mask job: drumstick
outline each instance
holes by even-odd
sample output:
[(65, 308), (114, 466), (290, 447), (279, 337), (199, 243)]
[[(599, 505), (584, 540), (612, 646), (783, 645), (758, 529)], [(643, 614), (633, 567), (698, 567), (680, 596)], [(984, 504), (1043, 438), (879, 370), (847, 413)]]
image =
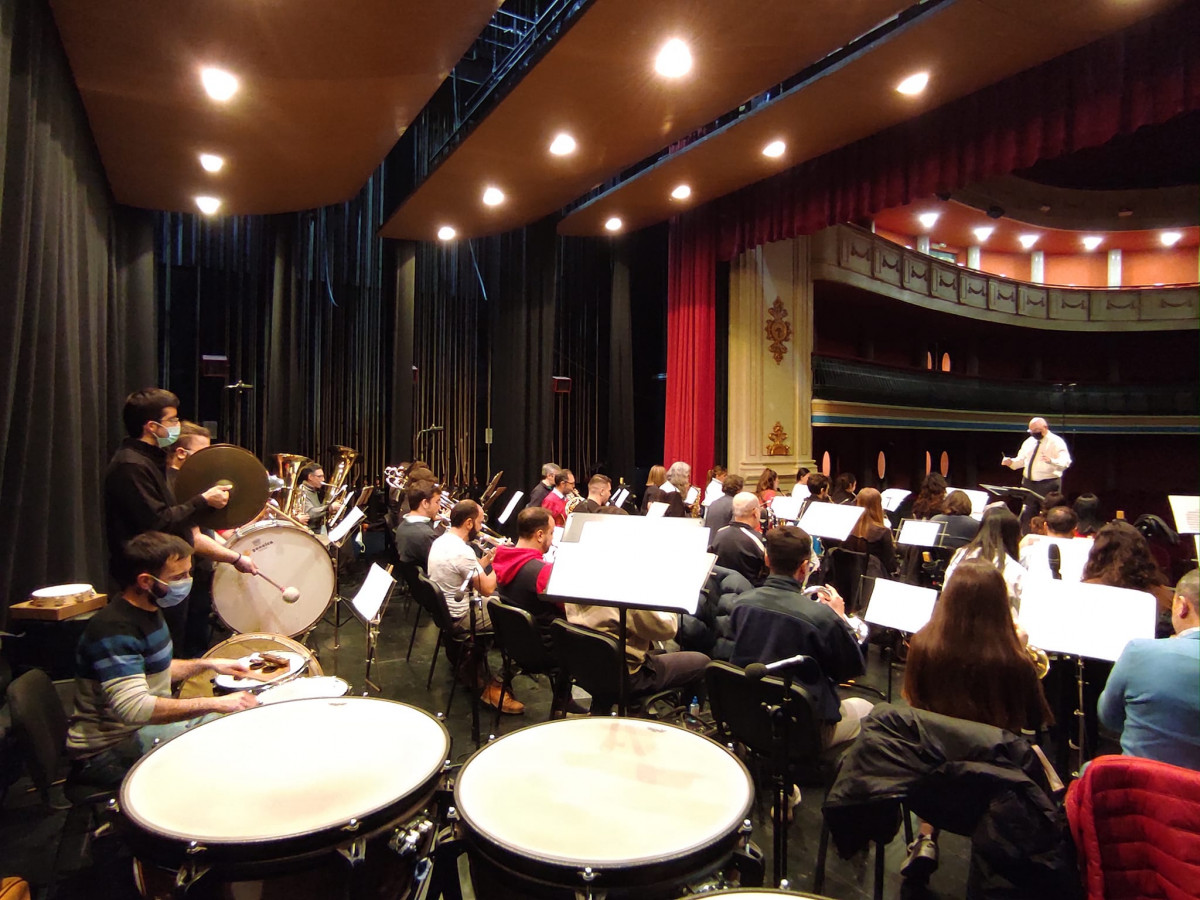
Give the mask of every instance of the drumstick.
[(284, 601), (290, 603), (296, 602), (300, 596), (299, 590), (293, 586), (284, 588), (264, 573), (259, 570), (256, 574), (261, 577), (281, 592)]

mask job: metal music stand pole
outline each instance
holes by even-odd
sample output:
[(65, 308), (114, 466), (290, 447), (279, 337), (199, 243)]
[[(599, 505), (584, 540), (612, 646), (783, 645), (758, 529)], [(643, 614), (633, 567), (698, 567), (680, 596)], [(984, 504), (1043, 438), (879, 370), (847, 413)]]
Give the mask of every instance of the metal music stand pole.
[(762, 707), (767, 714), (771, 724), (772, 754), (772, 775), (775, 786), (775, 796), (773, 822), (773, 887), (787, 887), (786, 866), (787, 862), (788, 820), (790, 794), (787, 772), (790, 753), (789, 740), (789, 720), (791, 716), (790, 706), (792, 702), (791, 692), (793, 677), (790, 669), (782, 672), (783, 696), (778, 704), (763, 703)]
[[(477, 606), (481, 606), (482, 601), (476, 589), (472, 587), (469, 593), (468, 603), (471, 644), (471, 656), (476, 656), (480, 651), (477, 639)], [(472, 706), (471, 737), (477, 750), (481, 745), (480, 708), (479, 710), (480, 698), (479, 691), (472, 691)], [(485, 653), (478, 657), (484, 661), (483, 669), (487, 669)]]
[(628, 677), (628, 666), (626, 660), (627, 636), (627, 609), (621, 605), (618, 609), (618, 644), (621, 666), (618, 693), (618, 715), (623, 717), (628, 715), (627, 683)]

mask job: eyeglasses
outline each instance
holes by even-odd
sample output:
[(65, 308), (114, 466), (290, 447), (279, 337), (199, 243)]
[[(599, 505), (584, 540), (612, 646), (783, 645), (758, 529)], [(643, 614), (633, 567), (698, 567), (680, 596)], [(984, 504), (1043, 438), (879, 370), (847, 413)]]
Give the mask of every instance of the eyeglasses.
[(176, 424), (179, 424), (181, 420), (178, 415), (168, 418), (161, 419), (158, 423), (164, 426)]

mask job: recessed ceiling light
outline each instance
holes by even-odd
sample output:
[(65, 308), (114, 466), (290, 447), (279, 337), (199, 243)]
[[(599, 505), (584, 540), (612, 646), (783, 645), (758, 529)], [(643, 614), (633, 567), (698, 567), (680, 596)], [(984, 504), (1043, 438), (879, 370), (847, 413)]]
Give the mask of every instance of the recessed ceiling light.
[(493, 186), (489, 186), (485, 190), (482, 197), (482, 201), (485, 205), (492, 206), (496, 206), (504, 202), (505, 198), (505, 194), (499, 189)]
[(443, 241), (449, 241), (454, 239), (457, 234), (456, 229), (448, 225), (444, 225), (439, 228), (437, 232), (437, 237)]
[(784, 141), (780, 140), (774, 140), (766, 145), (762, 151), (763, 155), (772, 158), (777, 158), (782, 156), (786, 150), (786, 145)]
[(199, 157), (200, 164), (204, 170), (213, 173), (219, 172), (223, 168), (224, 162), (223, 157), (214, 154), (202, 153)]
[(976, 239), (980, 243), (985, 242), (991, 235), (995, 231), (994, 227), (988, 226), (983, 226), (973, 229), (973, 233)]
[(209, 196), (196, 196), (195, 201), (201, 212), (207, 215), (211, 215), (217, 212), (221, 205), (221, 200), (217, 198)]
[(688, 199), (691, 195), (691, 189), (689, 185), (685, 184), (680, 184), (672, 190), (670, 195), (673, 199), (680, 200)]
[(1086, 250), (1091, 251), (1099, 247), (1103, 240), (1102, 236), (1086, 236), (1082, 238), (1082, 242)]
[(564, 132), (556, 135), (553, 140), (549, 148), (551, 153), (558, 156), (564, 156), (573, 153), (576, 149), (577, 145), (575, 139), (570, 135)]
[(692, 64), (692, 57), (688, 45), (682, 40), (678, 38), (672, 38), (666, 42), (660, 50), (655, 61), (655, 69), (660, 75), (670, 78), (678, 78), (690, 71)]
[(1023, 249), (1028, 250), (1032, 248), (1036, 244), (1040, 237), (1038, 234), (1022, 234), (1017, 238)]
[(1160, 234), (1160, 240), (1163, 245), (1167, 247), (1172, 247), (1181, 240), (1183, 236), (1181, 232), (1177, 231), (1165, 231)]
[(920, 72), (909, 76), (896, 85), (896, 91), (902, 94), (910, 96), (918, 95), (924, 91), (929, 81), (929, 72)]
[(605, 229), (611, 232), (619, 231), (623, 226), (622, 220), (618, 217), (613, 216), (609, 218), (604, 225)]
[(239, 89), (239, 82), (237, 77), (226, 71), (212, 67), (202, 69), (200, 74), (202, 83), (207, 93), (212, 99), (222, 102), (229, 100)]
[(939, 217), (939, 212), (927, 212), (918, 215), (918, 220), (923, 228), (927, 229), (932, 229)]

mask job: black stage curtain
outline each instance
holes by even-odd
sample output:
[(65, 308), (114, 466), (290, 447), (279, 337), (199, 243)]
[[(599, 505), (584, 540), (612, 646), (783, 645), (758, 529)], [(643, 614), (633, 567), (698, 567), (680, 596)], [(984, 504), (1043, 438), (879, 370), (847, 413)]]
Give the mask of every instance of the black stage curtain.
[(5, 372), (0, 387), (0, 492), (6, 506), (0, 529), (0, 585), (5, 597), (0, 618), (6, 621), (8, 605), (26, 599), (31, 590), (47, 584), (83, 581), (102, 587), (106, 582), (101, 483), (107, 460), (124, 434), (120, 422), (121, 400), (129, 391), (155, 383), (156, 358), (152, 216), (114, 204), (59, 38), (44, 0), (8, 0), (0, 5), (0, 281), (0, 358)]

